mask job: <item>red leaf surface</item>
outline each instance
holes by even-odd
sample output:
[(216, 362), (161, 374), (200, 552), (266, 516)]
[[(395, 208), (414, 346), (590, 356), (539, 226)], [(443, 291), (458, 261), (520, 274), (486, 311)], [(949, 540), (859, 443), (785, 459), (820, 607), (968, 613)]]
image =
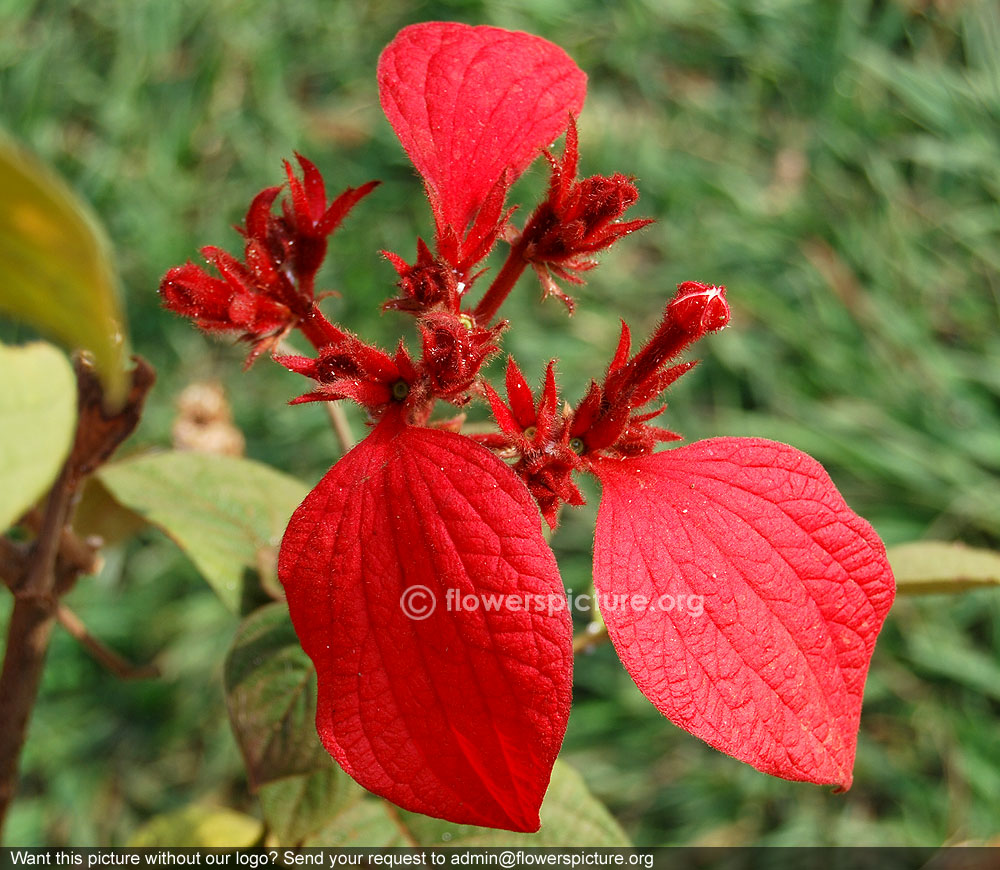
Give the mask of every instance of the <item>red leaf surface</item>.
[[(850, 787), (864, 684), (875, 641), (894, 596), (894, 582), (881, 541), (869, 525), (849, 509), (820, 464), (787, 445), (759, 439), (720, 438), (638, 458), (600, 461), (597, 469), (603, 488), (595, 541), (594, 577), (611, 640), (638, 687), (665, 716), (711, 745), (759, 769), (784, 778)], [(613, 596), (644, 596), (650, 603), (616, 600)]]
[(585, 98), (586, 76), (561, 48), (537, 36), (486, 26), (473, 27), (459, 23), (428, 22), (403, 28), (381, 54), (377, 73), (382, 107), (412, 162), (425, 181), (441, 231), (449, 224), (461, 235), (507, 169), (511, 169), (510, 183), (567, 128), (570, 113), (578, 115)]
[[(539, 829), (538, 811), (565, 730), (570, 707), (572, 660), (571, 625), (555, 560), (543, 538), (538, 511), (522, 482), (497, 458), (467, 438), (440, 430), (406, 426), (390, 411), (371, 434), (333, 467), (292, 516), (282, 546), (278, 568), (296, 631), (319, 677), (317, 729), (329, 753), (363, 786), (405, 808), (456, 822), (527, 831)], [(456, 609), (455, 595), (477, 597), (480, 607)]]

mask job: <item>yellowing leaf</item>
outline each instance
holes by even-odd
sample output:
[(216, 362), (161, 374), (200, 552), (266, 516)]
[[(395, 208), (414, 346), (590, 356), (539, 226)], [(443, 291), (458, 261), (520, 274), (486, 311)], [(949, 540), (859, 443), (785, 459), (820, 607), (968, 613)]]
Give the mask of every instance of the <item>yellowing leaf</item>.
[(154, 817), (138, 829), (131, 838), (128, 845), (132, 848), (158, 848), (181, 847), (214, 848), (248, 848), (259, 841), (263, 832), (262, 823), (254, 818), (226, 808), (192, 805), (177, 811)]
[(123, 322), (118, 302), (115, 275), (105, 234), (85, 204), (49, 169), (10, 141), (0, 140), (0, 309), (40, 330), (70, 349), (84, 349), (91, 352), (111, 403), (125, 398)]
[(1000, 585), (1000, 554), (989, 550), (972, 548), (963, 544), (933, 541), (920, 541), (888, 548), (888, 557), (895, 576), (898, 594), (911, 594), (957, 593), (973, 589)]
[(0, 533), (16, 520), (42, 496), (55, 480), (71, 446), (76, 426), (76, 384), (73, 370), (64, 355), (52, 345), (40, 342), (18, 347), (0, 346)]

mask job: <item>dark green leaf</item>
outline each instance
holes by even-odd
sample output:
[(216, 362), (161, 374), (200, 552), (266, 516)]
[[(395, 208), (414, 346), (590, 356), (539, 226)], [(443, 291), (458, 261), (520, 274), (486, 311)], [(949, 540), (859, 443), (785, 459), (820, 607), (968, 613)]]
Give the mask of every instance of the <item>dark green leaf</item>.
[[(224, 680), (230, 719), (246, 763), (249, 779), (254, 789), (271, 782), (321, 769), (330, 762), (315, 730), (316, 679), (311, 662), (301, 648), (289, 618), (286, 605), (278, 603), (256, 610), (241, 624), (225, 662)], [(329, 791), (323, 791), (324, 800), (329, 799)]]

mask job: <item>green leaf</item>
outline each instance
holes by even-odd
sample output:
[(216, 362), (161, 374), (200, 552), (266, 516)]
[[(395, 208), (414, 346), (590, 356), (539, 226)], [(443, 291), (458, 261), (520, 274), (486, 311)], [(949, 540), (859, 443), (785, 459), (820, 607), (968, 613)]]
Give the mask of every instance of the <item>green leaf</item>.
[(603, 805), (591, 794), (579, 773), (565, 762), (557, 761), (553, 769), (553, 775), (540, 812), (541, 830), (531, 835), (478, 827), (455, 825), (425, 816), (399, 811), (399, 815), (413, 837), (423, 845), (484, 846), (538, 846), (553, 847), (587, 845), (592, 846), (626, 846), (631, 845), (625, 833)]
[(58, 474), (72, 444), (76, 423), (76, 382), (72, 367), (61, 352), (49, 344), (39, 342), (19, 347), (0, 346), (0, 497), (0, 532), (12, 524), (48, 490)]
[(960, 543), (928, 541), (910, 543), (889, 548), (887, 552), (896, 580), (898, 594), (911, 594), (957, 593), (973, 589), (1000, 585), (1000, 554), (989, 550), (972, 548)]
[(238, 614), (253, 590), (247, 574), (257, 571), (262, 555), (276, 548), (291, 514), (309, 491), (302, 482), (253, 460), (175, 451), (138, 457), (104, 466), (97, 475), (116, 500), (162, 529), (186, 552), (226, 606)]
[(71, 349), (84, 349), (91, 352), (111, 403), (121, 401), (125, 395), (123, 319), (119, 307), (115, 274), (106, 238), (99, 224), (84, 203), (52, 171), (13, 143), (0, 139), (0, 310), (19, 318)]
[(258, 609), (241, 624), (224, 664), (224, 681), (230, 720), (245, 760), (251, 787), (255, 790), (264, 784), (299, 774), (309, 773), (328, 764), (329, 758), (315, 730), (316, 679), (312, 663), (299, 644), (284, 603), (277, 603)]
[(196, 805), (192, 805), (176, 811), (154, 817), (138, 829), (131, 837), (128, 844), (130, 848), (158, 848), (181, 847), (216, 848), (248, 848), (259, 842), (263, 832), (263, 825), (259, 820), (227, 808)]
[(451, 823), (406, 811), (365, 791), (327, 758), (321, 767), (310, 774), (285, 779), (262, 787), (258, 792), (264, 817), (270, 831), (281, 846), (442, 846), (629, 846), (628, 838), (611, 815), (589, 791), (578, 773), (562, 761), (556, 761), (551, 782), (541, 809), (541, 830), (533, 835)]
[[(591, 846), (622, 847), (631, 845), (625, 833), (603, 805), (589, 791), (581, 776), (565, 762), (557, 761), (540, 813), (541, 830), (533, 835), (473, 826), (460, 825), (405, 811), (351, 783), (355, 796), (354, 802), (342, 787), (331, 793), (330, 814), (325, 823), (303, 841), (303, 845), (354, 846), (490, 846), (507, 847), (530, 846), (554, 847), (586, 845)], [(265, 818), (270, 826), (273, 819), (264, 805)], [(310, 814), (314, 820), (320, 814), (313, 808)]]
[(97, 476), (91, 476), (86, 481), (81, 492), (73, 515), (72, 526), (75, 532), (82, 537), (99, 536), (106, 546), (115, 545), (131, 537), (147, 525), (143, 517), (118, 503)]
[[(281, 845), (292, 846), (300, 844), (309, 836), (362, 800), (366, 793), (327, 757), (320, 768), (309, 774), (290, 777), (263, 786), (257, 792), (263, 814), (270, 831)], [(313, 736), (319, 742), (318, 735)]]

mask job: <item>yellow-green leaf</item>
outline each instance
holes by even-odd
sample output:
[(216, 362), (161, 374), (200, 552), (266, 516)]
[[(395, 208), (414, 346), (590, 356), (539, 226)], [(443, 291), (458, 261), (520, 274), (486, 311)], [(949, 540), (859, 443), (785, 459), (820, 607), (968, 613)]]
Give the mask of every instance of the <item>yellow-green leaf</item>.
[(39, 342), (19, 347), (8, 347), (0, 344), (0, 533), (16, 520), (42, 496), (55, 480), (71, 446), (76, 426), (76, 384), (73, 370), (65, 356), (56, 348), (46, 343)]
[(302, 482), (258, 462), (235, 457), (171, 451), (104, 465), (97, 475), (115, 499), (164, 531), (184, 550), (227, 607), (240, 613), (250, 590), (248, 579), (255, 577), (262, 553), (277, 547), (289, 518), (309, 490)]
[(531, 846), (581, 846), (623, 847), (631, 845), (625, 833), (603, 805), (590, 793), (581, 777), (573, 768), (561, 761), (556, 761), (551, 781), (540, 811), (541, 830), (531, 835), (473, 826), (459, 825), (405, 811), (367, 792), (329, 761), (311, 774), (284, 779), (265, 786), (259, 792), (264, 817), (272, 834), (281, 846), (483, 846), (506, 847)]
[(591, 794), (579, 773), (566, 763), (557, 760), (540, 812), (541, 828), (536, 834), (522, 834), (480, 827), (457, 825), (421, 815), (399, 811), (400, 819), (412, 838), (425, 845), (478, 846), (506, 847), (531, 846), (557, 847), (585, 845), (589, 846), (620, 847), (631, 845), (625, 833), (603, 805)]
[(132, 848), (158, 848), (181, 847), (214, 848), (247, 848), (257, 844), (263, 833), (263, 825), (259, 820), (227, 808), (196, 805), (192, 805), (176, 811), (154, 817), (138, 829), (131, 838), (128, 845)]
[(106, 237), (88, 208), (55, 173), (9, 140), (0, 139), (0, 310), (22, 320), (71, 349), (84, 349), (91, 352), (111, 403), (124, 399), (126, 384), (124, 373), (124, 328), (118, 300), (116, 278)]
[(972, 589), (1000, 586), (1000, 554), (989, 550), (972, 548), (963, 544), (933, 541), (922, 541), (891, 547), (886, 551), (896, 580), (898, 594), (958, 593)]

